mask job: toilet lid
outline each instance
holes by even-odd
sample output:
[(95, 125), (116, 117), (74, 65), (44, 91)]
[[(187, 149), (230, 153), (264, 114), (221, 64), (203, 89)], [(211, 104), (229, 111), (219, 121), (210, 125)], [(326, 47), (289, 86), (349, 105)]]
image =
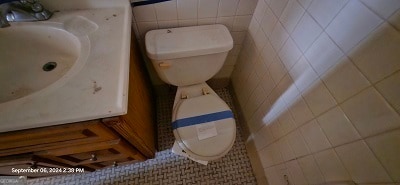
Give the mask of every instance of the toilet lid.
[(187, 152), (189, 156), (195, 157), (202, 160), (210, 160), (221, 157), (229, 151), (233, 144), (236, 134), (236, 128), (233, 114), (230, 109), (222, 99), (214, 95), (204, 95), (202, 96), (182, 100), (177, 104), (177, 108), (175, 117), (176, 119), (173, 123), (174, 134), (180, 146)]

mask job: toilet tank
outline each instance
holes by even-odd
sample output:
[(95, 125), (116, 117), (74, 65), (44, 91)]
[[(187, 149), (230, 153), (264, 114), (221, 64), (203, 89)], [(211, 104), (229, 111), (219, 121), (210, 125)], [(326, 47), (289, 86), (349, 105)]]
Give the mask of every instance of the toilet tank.
[(233, 48), (233, 40), (227, 28), (224, 25), (216, 24), (214, 25), (209, 25), (177, 28), (153, 30), (146, 33), (145, 40), (145, 44), (147, 55), (151, 60), (154, 67), (160, 78), (166, 83), (177, 86), (183, 86), (201, 83), (206, 81), (214, 76), (222, 67), (228, 53)]

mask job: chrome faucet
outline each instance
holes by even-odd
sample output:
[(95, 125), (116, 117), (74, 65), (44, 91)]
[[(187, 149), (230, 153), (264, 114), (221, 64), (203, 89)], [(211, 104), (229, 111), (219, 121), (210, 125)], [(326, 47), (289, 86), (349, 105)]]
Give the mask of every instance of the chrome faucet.
[(0, 28), (6, 27), (10, 26), (9, 22), (22, 22), (39, 21), (48, 20), (52, 15), (52, 13), (48, 10), (43, 7), (44, 6), (37, 1), (39, 0), (0, 0)]

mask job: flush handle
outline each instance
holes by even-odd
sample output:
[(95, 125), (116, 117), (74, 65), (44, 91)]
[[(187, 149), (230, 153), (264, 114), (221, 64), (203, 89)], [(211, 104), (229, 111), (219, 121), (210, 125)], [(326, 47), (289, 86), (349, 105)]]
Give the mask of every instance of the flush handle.
[(159, 62), (159, 67), (163, 69), (167, 69), (172, 65), (169, 63), (165, 62), (161, 62), (160, 64)]

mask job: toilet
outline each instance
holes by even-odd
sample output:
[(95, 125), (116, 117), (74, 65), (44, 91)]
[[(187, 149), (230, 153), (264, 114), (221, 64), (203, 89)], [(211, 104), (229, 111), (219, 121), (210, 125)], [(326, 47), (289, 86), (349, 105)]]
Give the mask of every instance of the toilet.
[(177, 154), (191, 159), (202, 164), (206, 164), (210, 161), (216, 160), (227, 154), (232, 147), (236, 136), (236, 126), (233, 114), (228, 105), (207, 85), (206, 81), (213, 77), (222, 67), (224, 63), (228, 53), (233, 48), (233, 41), (229, 31), (224, 25), (215, 24), (217, 25), (210, 25), (154, 30), (147, 32), (145, 36), (145, 44), (147, 55), (150, 59), (159, 77), (165, 82), (172, 85), (177, 86), (172, 115), (172, 125), (175, 141), (172, 151)]

